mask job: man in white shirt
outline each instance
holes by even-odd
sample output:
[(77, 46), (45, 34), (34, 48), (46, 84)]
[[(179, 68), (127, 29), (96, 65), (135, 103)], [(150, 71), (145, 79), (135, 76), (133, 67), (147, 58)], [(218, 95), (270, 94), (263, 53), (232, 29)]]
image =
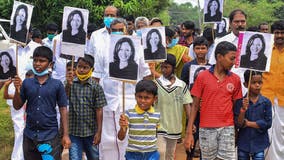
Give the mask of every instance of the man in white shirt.
[[(113, 80), (108, 77), (109, 69), (109, 62), (110, 34), (113, 33), (126, 34), (126, 27), (127, 25), (125, 19), (118, 18), (113, 20), (109, 28), (104, 37), (99, 41), (103, 41), (102, 46), (97, 46), (95, 50), (96, 51), (95, 56), (96, 57), (95, 64), (95, 68), (94, 77), (98, 79), (100, 83), (104, 90), (105, 96), (107, 100), (108, 105), (103, 108), (103, 121), (102, 134), (100, 146), (100, 159), (107, 160), (121, 160), (125, 159), (124, 157), (125, 151), (127, 144), (127, 140), (121, 141), (117, 139), (117, 134), (119, 130), (119, 119), (122, 112), (123, 104), (123, 85), (121, 81)], [(129, 109), (134, 107), (136, 103), (135, 96), (135, 84), (125, 83), (124, 92), (125, 90), (124, 100), (125, 98), (125, 110)], [(139, 69), (138, 76), (140, 80), (145, 77), (151, 74), (148, 66), (144, 60), (143, 48), (140, 45), (139, 54), (137, 55), (139, 62)], [(104, 34), (103, 30), (100, 34)], [(95, 42), (96, 45), (100, 42)], [(92, 36), (96, 34), (93, 33)]]
[[(230, 26), (232, 30), (229, 34), (215, 41), (215, 46), (219, 45), (217, 44), (223, 41), (227, 41), (233, 43), (238, 49), (238, 40), (239, 32), (241, 31), (245, 31), (246, 27), (246, 22), (247, 16), (245, 12), (239, 9), (236, 9), (231, 12), (229, 16)], [(243, 95), (245, 95), (247, 91), (247, 89), (243, 84), (244, 81), (243, 74), (245, 70), (246, 69), (239, 68), (235, 68), (235, 66), (232, 66), (234, 67), (230, 70), (239, 76), (242, 82), (242, 91)], [(215, 47), (213, 50), (213, 55), (212, 53), (209, 59), (209, 63), (213, 65), (214, 64), (216, 63), (215, 56)]]

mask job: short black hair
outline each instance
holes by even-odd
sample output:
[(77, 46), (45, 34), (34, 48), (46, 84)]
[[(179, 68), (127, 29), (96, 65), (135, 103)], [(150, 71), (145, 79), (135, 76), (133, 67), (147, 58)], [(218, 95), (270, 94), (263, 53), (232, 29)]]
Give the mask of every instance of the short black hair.
[[(251, 70), (246, 70), (244, 73), (244, 77), (245, 83), (249, 83), (250, 71)], [(262, 72), (252, 70), (251, 72), (252, 72), (251, 76), (257, 75), (261, 75), (262, 78)]]
[(266, 22), (263, 22), (258, 25), (258, 29), (261, 29), (261, 26), (264, 25), (270, 25)]
[(37, 38), (42, 38), (42, 34), (40, 30), (36, 28), (33, 28), (32, 31), (32, 39)]
[(252, 27), (248, 27), (247, 30), (248, 31), (256, 32), (260, 30), (259, 29), (257, 26), (250, 26)]
[(239, 13), (244, 15), (246, 19), (247, 17), (247, 16), (245, 12), (243, 10), (239, 9), (236, 9), (232, 11), (229, 16), (230, 24), (233, 20), (235, 15)]
[(48, 23), (46, 26), (46, 30), (48, 30), (56, 32), (58, 29), (58, 25), (56, 23), (52, 22)]
[(215, 53), (215, 58), (217, 61), (217, 55), (220, 54), (223, 56), (230, 52), (231, 51), (237, 51), (237, 49), (235, 45), (227, 41), (223, 41), (221, 42), (216, 46)]
[(275, 30), (284, 30), (284, 20), (280, 20), (275, 22), (271, 25), (271, 30), (272, 34)]
[(202, 36), (206, 38), (207, 41), (214, 41), (215, 33), (215, 31), (210, 27), (206, 27), (203, 32)]
[(49, 62), (52, 62), (53, 58), (53, 53), (51, 49), (45, 46), (40, 46), (36, 48), (33, 53), (33, 58), (38, 57), (43, 57), (47, 58)]
[(151, 80), (143, 80), (139, 81), (136, 85), (135, 92), (135, 94), (140, 92), (144, 92), (144, 91), (151, 94), (155, 96), (157, 96), (158, 92), (158, 89), (156, 84)]
[[(71, 67), (72, 65), (72, 61), (69, 61), (68, 63), (67, 61), (66, 68), (68, 67)], [(73, 64), (73, 68), (76, 68), (78, 62), (74, 62)]]
[(166, 63), (169, 64), (173, 66), (174, 69), (176, 65), (176, 57), (172, 54), (167, 54), (167, 59), (162, 63)]
[(182, 23), (181, 26), (183, 26), (187, 29), (195, 30), (195, 26), (194, 22), (190, 21), (186, 21)]
[(154, 23), (158, 22), (162, 24), (160, 25), (163, 25), (163, 23), (161, 19), (157, 17), (155, 17), (151, 19), (150, 24), (151, 25)]
[(171, 27), (167, 26), (165, 28), (165, 33), (166, 37), (173, 38), (174, 37), (176, 32), (171, 28)]
[(87, 33), (90, 34), (96, 30), (96, 27), (94, 23), (89, 23), (87, 27)]
[(135, 19), (136, 18), (132, 15), (128, 15), (124, 17), (126, 21), (130, 21), (134, 23)]
[(29, 77), (34, 75), (34, 72), (32, 70), (28, 70), (25, 74), (26, 77)]
[(88, 64), (92, 69), (94, 66), (94, 57), (92, 55), (86, 54), (85, 53), (84, 57), (79, 57), (77, 61), (78, 62), (81, 60), (87, 63), (88, 63)]
[(209, 46), (207, 39), (205, 37), (201, 36), (202, 37), (196, 37), (193, 42), (193, 48), (196, 46), (205, 45), (207, 48), (208, 50), (208, 44)]

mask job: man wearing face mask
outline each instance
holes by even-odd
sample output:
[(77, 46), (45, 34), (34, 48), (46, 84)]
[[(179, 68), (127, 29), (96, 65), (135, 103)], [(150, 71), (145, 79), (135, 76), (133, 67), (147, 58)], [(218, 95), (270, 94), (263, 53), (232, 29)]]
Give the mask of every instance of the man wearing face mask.
[(104, 49), (105, 44), (108, 40), (109, 39), (110, 25), (113, 20), (118, 17), (119, 11), (116, 7), (112, 6), (107, 6), (104, 11), (104, 18), (103, 20), (105, 27), (95, 31), (91, 34), (90, 43), (88, 50), (87, 48), (88, 53), (86, 54), (91, 54), (96, 60), (96, 55), (99, 49)]
[[(98, 80), (100, 84), (103, 88), (108, 105), (103, 108), (103, 119), (102, 134), (100, 146), (100, 159), (107, 160), (125, 160), (124, 156), (127, 144), (127, 139), (121, 141), (116, 138), (117, 133), (119, 129), (119, 119), (122, 112), (123, 105), (122, 101), (123, 97), (123, 85), (121, 81), (114, 80), (109, 78), (109, 51), (110, 45), (116, 45), (114, 44), (110, 44), (110, 39), (111, 35), (125, 35), (127, 32), (126, 28), (127, 24), (125, 20), (121, 18), (115, 18), (112, 22), (108, 31), (104, 38), (99, 41), (103, 41), (100, 46), (95, 48), (96, 54), (94, 77)], [(135, 97), (135, 84), (125, 83), (124, 89), (125, 93), (124, 95), (125, 99), (125, 110), (131, 109), (135, 107), (136, 102)], [(148, 65), (145, 63), (143, 55), (143, 49), (141, 45), (138, 48), (137, 60), (139, 68), (138, 71), (138, 81), (151, 74)], [(93, 32), (92, 36), (95, 34)]]
[(52, 49), (52, 44), (53, 46), (52, 42), (53, 38), (57, 35), (58, 29), (58, 25), (53, 22), (50, 23), (49, 23), (46, 25), (46, 29), (47, 37), (42, 40), (44, 46), (48, 47), (48, 48)]

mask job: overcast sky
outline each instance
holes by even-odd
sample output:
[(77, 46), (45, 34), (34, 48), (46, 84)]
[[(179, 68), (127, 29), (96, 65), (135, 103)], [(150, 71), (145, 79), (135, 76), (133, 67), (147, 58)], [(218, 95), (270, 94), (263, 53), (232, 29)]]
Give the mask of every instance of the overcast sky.
[[(179, 4), (186, 3), (186, 2), (190, 2), (193, 6), (197, 6), (198, 0), (175, 0), (173, 1)], [(200, 7), (203, 8), (204, 4), (204, 0), (200, 0)]]

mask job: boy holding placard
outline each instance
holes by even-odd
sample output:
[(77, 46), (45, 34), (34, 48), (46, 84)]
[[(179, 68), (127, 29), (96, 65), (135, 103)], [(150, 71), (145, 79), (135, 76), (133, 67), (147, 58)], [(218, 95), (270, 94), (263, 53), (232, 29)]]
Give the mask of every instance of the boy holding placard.
[(102, 88), (96, 81), (91, 78), (93, 70), (94, 62), (94, 58), (90, 55), (85, 54), (85, 56), (78, 59), (77, 67), (75, 72), (77, 77), (75, 79), (73, 75), (73, 70), (67, 72), (66, 77), (67, 83), (65, 89), (69, 98), (69, 130), (70, 138), (72, 143), (69, 152), (69, 158), (73, 160), (82, 159), (82, 151), (84, 150), (88, 159), (95, 160), (99, 160), (98, 145), (101, 141), (102, 123), (102, 109), (107, 103), (105, 97), (104, 92)]
[(269, 141), (268, 130), (271, 126), (272, 122), (272, 106), (271, 101), (267, 98), (261, 95), (260, 93), (262, 86), (262, 73), (260, 72), (247, 70), (244, 74), (244, 81), (245, 79), (244, 85), (248, 90), (248, 94), (244, 98), (237, 101), (234, 109), (235, 117), (235, 122), (239, 129), (237, 141), (238, 151), (238, 159), (250, 159), (250, 157), (253, 159), (264, 159), (264, 150), (268, 147), (270, 143)]

